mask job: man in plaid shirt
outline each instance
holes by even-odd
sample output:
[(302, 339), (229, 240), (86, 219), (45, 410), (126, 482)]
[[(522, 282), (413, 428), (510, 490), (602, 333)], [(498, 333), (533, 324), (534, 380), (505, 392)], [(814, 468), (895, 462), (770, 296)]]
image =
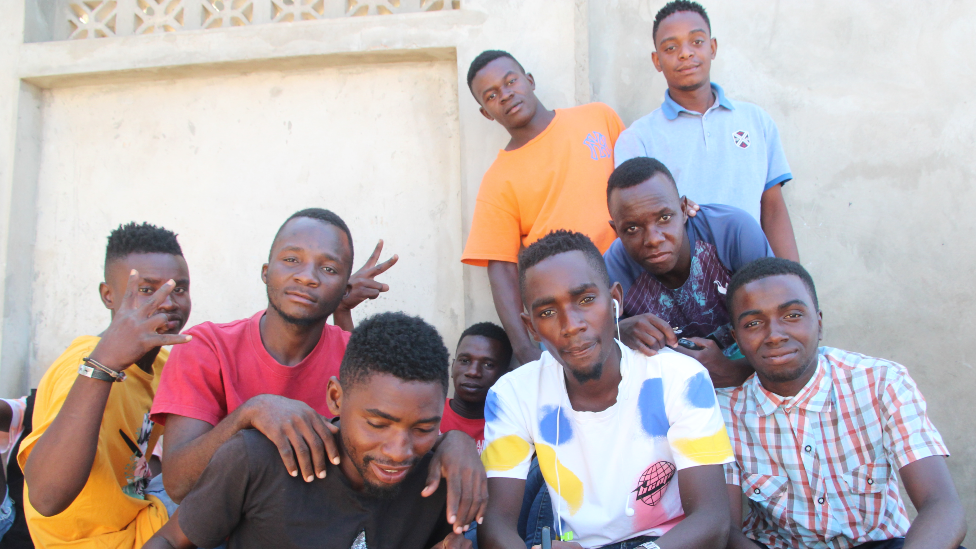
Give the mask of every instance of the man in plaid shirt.
[[(734, 520), (728, 547), (783, 549), (798, 547), (884, 549), (914, 548), (955, 549), (965, 537), (967, 521), (945, 462), (949, 454), (940, 435), (927, 416), (925, 401), (903, 365), (818, 345), (822, 335), (822, 319), (812, 278), (801, 265), (784, 259), (763, 258), (746, 265), (732, 277), (726, 295), (736, 341), (757, 372), (740, 387), (717, 390), (737, 462), (725, 466)], [(910, 522), (900, 495), (896, 470), (919, 514)], [(742, 492), (749, 498), (749, 515), (740, 529)]]

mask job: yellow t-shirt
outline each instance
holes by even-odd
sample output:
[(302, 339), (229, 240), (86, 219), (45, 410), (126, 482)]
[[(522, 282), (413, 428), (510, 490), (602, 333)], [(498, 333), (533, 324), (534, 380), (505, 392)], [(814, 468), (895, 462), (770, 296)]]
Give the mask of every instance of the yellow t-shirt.
[[(24, 486), (25, 515), (35, 546), (42, 548), (139, 548), (168, 521), (168, 514), (162, 503), (152, 496), (144, 497), (142, 492), (151, 476), (146, 461), (163, 429), (149, 421), (149, 413), (160, 375), (169, 353), (165, 349), (160, 352), (153, 365), (154, 375), (149, 375), (136, 365), (126, 369), (126, 380), (113, 386), (107, 401), (99, 435), (99, 441), (91, 473), (86, 484), (78, 496), (65, 511), (52, 517), (41, 516), (28, 502), (28, 485)], [(25, 465), (34, 445), (55, 419), (78, 375), (77, 370), (82, 361), (96, 346), (100, 338), (93, 336), (83, 336), (74, 340), (67, 350), (54, 362), (43, 377), (38, 387), (33, 418), (33, 432), (24, 439), (17, 457), (21, 468)]]
[(500, 151), (495, 161), (484, 176), (477, 197), (470, 231), (462, 257), (462, 262), (476, 266), (485, 266), (492, 260), (516, 263), (519, 251), (554, 230), (563, 229), (581, 232), (589, 237), (603, 254), (617, 237), (610, 226), (606, 195), (608, 179), (614, 168), (613, 151), (617, 137), (624, 128), (622, 121), (610, 107), (602, 103), (589, 104), (555, 111), (555, 117), (544, 131), (521, 147), (512, 151)]

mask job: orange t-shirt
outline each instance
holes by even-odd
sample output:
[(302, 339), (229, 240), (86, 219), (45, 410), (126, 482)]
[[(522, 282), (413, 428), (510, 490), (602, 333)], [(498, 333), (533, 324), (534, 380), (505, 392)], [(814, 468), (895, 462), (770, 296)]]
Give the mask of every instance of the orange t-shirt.
[(502, 150), (483, 178), (477, 197), (471, 229), (462, 257), (462, 263), (485, 267), (490, 260), (516, 262), (521, 246), (527, 246), (554, 230), (565, 229), (583, 233), (590, 237), (602, 253), (608, 249), (616, 236), (608, 223), (610, 219), (606, 199), (607, 180), (614, 168), (613, 153), (614, 144), (624, 125), (615, 112), (604, 103), (592, 103), (567, 109), (556, 109), (554, 118), (543, 132), (522, 147), (512, 151)]

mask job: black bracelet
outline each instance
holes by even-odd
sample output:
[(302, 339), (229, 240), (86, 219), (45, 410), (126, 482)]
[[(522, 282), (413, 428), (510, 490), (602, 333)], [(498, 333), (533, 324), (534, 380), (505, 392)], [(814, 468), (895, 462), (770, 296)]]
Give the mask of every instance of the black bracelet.
[(83, 363), (96, 370), (98, 370), (111, 377), (112, 377), (113, 381), (120, 382), (124, 381), (126, 377), (125, 373), (120, 371), (115, 371), (88, 357), (83, 357)]
[(98, 380), (110, 382), (110, 383), (117, 382), (121, 382), (122, 380), (111, 376), (105, 372), (82, 363), (79, 367), (78, 374), (87, 377)]

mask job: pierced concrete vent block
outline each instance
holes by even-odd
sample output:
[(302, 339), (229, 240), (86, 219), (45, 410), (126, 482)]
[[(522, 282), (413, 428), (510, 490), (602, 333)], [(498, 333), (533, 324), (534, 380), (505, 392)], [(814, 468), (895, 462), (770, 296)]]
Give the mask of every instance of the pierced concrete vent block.
[(254, 2), (250, 0), (202, 0), (201, 24), (202, 28), (208, 29), (212, 28), (250, 25), (254, 20)]
[(69, 39), (85, 39), (116, 36), (117, 3), (115, 0), (97, 0), (91, 1), (71, 0), (68, 5), (67, 18), (69, 25)]
[(133, 24), (134, 34), (146, 34), (162, 32), (175, 32), (184, 29), (184, 17), (183, 0), (135, 0), (135, 5)]

